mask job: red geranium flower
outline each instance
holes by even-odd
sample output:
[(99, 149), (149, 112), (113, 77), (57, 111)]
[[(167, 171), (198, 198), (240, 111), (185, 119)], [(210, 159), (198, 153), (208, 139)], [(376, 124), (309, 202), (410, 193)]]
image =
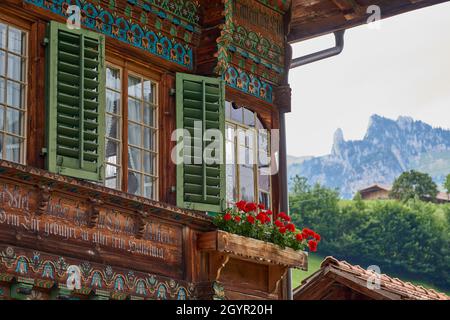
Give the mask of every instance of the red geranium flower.
[(318, 241), (322, 240), (321, 239), (321, 236), (319, 234), (315, 233), (314, 236), (314, 238)]
[(276, 220), (275, 223), (276, 226), (279, 227), (284, 227), (284, 225), (280, 220)]
[(240, 222), (241, 221), (241, 217), (239, 216), (235, 216), (234, 220), (237, 222)]
[(286, 227), (289, 231), (294, 232), (295, 232), (295, 228), (296, 229), (294, 224), (290, 223), (286, 225)]
[(270, 223), (271, 222), (271, 218), (270, 217), (266, 215), (265, 217), (266, 221), (266, 223)]
[(311, 240), (308, 242), (309, 250), (312, 252), (316, 252), (317, 250), (317, 242), (315, 240)]
[(247, 203), (245, 206), (244, 212), (245, 211), (247, 213), (253, 211), (255, 211), (257, 209), (257, 205), (254, 203)]
[(280, 212), (278, 216), (282, 218), (283, 220), (287, 221), (291, 221), (291, 218), (284, 212)]
[(262, 210), (266, 209), (265, 208), (265, 205), (263, 204), (258, 204), (258, 208)]
[(279, 230), (280, 233), (283, 234), (286, 232), (286, 227), (280, 227)]
[(306, 228), (305, 227), (302, 231), (303, 234), (307, 236), (309, 236), (311, 231), (310, 229)]
[(238, 202), (237, 201), (236, 206), (237, 208), (242, 211), (245, 211), (246, 201), (242, 200)]
[(298, 241), (302, 241), (303, 239), (303, 237), (301, 233), (297, 233), (299, 234), (296, 234), (296, 240)]
[(226, 213), (223, 218), (225, 220), (223, 221), (228, 221), (232, 219), (232, 217), (230, 213)]
[(248, 215), (246, 219), (250, 224), (254, 224), (255, 220), (254, 216), (250, 215)]
[(274, 213), (270, 210), (267, 210), (266, 213), (267, 215), (271, 215)]
[(265, 223), (266, 219), (266, 215), (265, 215), (261, 212), (256, 216), (256, 220), (257, 219), (263, 224)]

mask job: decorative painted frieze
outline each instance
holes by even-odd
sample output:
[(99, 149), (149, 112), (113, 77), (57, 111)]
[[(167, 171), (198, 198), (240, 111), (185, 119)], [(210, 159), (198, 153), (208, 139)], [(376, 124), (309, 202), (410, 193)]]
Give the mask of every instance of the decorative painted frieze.
[[(194, 285), (186, 282), (132, 270), (122, 269), (86, 261), (77, 260), (65, 257), (52, 255), (37, 251), (32, 251), (10, 246), (0, 246), (0, 282), (13, 283), (19, 284), (20, 288), (11, 286), (12, 293), (20, 294), (18, 298), (29, 299), (36, 298), (42, 295), (41, 291), (45, 292), (49, 290), (53, 291), (49, 298), (61, 298), (66, 297), (115, 299), (120, 300), (129, 299), (187, 300), (193, 298)], [(7, 297), (8, 293), (7, 286), (0, 286), (0, 296)], [(72, 288), (68, 285), (75, 283)]]
[(81, 22), (83, 26), (121, 41), (169, 61), (179, 64), (193, 70), (193, 34), (199, 34), (200, 30), (197, 24), (198, 20), (197, 11), (198, 3), (194, 1), (130, 0), (126, 0), (126, 5), (124, 9), (117, 6), (118, 0), (101, 1), (97, 0), (23, 0), (26, 2), (64, 17), (68, 17), (73, 13), (69, 11), (69, 5), (77, 5), (81, 10)]
[(271, 103), (273, 102), (273, 87), (280, 83), (284, 75), (284, 34), (283, 15), (279, 12), (261, 4), (246, 0), (223, 0), (225, 20), (220, 36), (217, 40), (218, 50), (218, 61), (215, 72), (225, 80), (228, 86), (259, 98)]
[(237, 68), (230, 66), (227, 70), (222, 76), (228, 86), (239, 90), (256, 97), (271, 103), (273, 100), (273, 89), (271, 85), (259, 79), (255, 76)]

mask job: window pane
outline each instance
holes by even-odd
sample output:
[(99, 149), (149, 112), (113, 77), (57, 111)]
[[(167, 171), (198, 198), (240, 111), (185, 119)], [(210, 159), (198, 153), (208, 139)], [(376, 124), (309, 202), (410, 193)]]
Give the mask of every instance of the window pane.
[(128, 100), (128, 119), (136, 122), (140, 122), (142, 121), (141, 116), (141, 102), (137, 100), (130, 98)]
[(12, 133), (17, 135), (21, 135), (22, 133), (21, 129), (22, 125), (21, 126), (22, 120), (22, 112), (19, 111), (14, 109), (8, 108), (7, 109), (7, 119), (6, 117), (7, 123), (7, 132)]
[(156, 160), (155, 155), (149, 152), (144, 152), (144, 172), (150, 174), (154, 174), (155, 172)]
[(110, 90), (106, 90), (106, 112), (120, 115), (120, 103), (121, 97), (119, 93)]
[(226, 139), (230, 141), (234, 141), (235, 130), (234, 127), (227, 125), (226, 130)]
[(4, 76), (5, 74), (5, 62), (6, 56), (5, 52), (1, 51), (0, 52), (0, 76)]
[(240, 196), (242, 200), (249, 201), (255, 201), (255, 182), (254, 171), (252, 166), (248, 166), (242, 165), (240, 167)]
[(154, 127), (156, 127), (155, 118), (155, 108), (148, 105), (144, 106), (144, 124)]
[(231, 119), (231, 109), (232, 107), (231, 102), (227, 101), (225, 101), (225, 115), (226, 119)]
[(235, 109), (233, 106), (231, 109), (231, 119), (239, 123), (243, 123), (243, 117), (242, 108)]
[(116, 164), (120, 164), (120, 153), (119, 142), (114, 141), (107, 139), (106, 144), (106, 161), (110, 163)]
[(109, 88), (119, 91), (121, 91), (120, 70), (108, 67), (107, 69), (106, 76), (107, 74), (106, 86)]
[(128, 191), (129, 193), (137, 195), (141, 195), (141, 181), (142, 177), (141, 174), (134, 172), (129, 171), (128, 176)]
[(144, 148), (148, 150), (155, 151), (156, 151), (156, 131), (150, 128), (144, 128)]
[(120, 139), (120, 121), (118, 117), (109, 115), (107, 113), (106, 118), (106, 136), (112, 138)]
[(6, 25), (1, 23), (0, 24), (0, 48), (6, 49)]
[(142, 97), (142, 84), (140, 79), (130, 76), (128, 80), (128, 95), (132, 97), (137, 97), (135, 98), (141, 99)]
[(248, 126), (253, 127), (255, 126), (255, 117), (253, 112), (245, 108), (243, 108), (244, 118), (244, 124)]
[(156, 198), (155, 191), (156, 193), (155, 187), (155, 183), (154, 178), (148, 176), (144, 176), (144, 196), (148, 198)]
[(156, 90), (156, 86), (151, 81), (147, 80), (144, 83), (144, 99), (146, 102), (154, 104), (155, 103), (155, 99), (154, 95)]
[(22, 142), (20, 138), (9, 136), (7, 134), (5, 144), (6, 154), (5, 159), (11, 161), (16, 162), (20, 162), (20, 158), (21, 142)]
[(267, 209), (271, 207), (270, 203), (270, 199), (269, 194), (264, 192), (260, 192), (259, 195), (259, 202), (260, 204), (264, 204), (265, 208), (267, 208)]
[(5, 95), (4, 97), (5, 91), (5, 80), (1, 78), (0, 79), (0, 104), (4, 104), (5, 102)]
[(270, 177), (269, 175), (265, 175), (259, 174), (258, 181), (260, 191), (261, 190), (265, 191), (269, 191), (270, 187)]
[(21, 108), (23, 107), (23, 89), (22, 85), (19, 84), (11, 81), (7, 81), (7, 104), (14, 107)]
[(4, 129), (4, 119), (5, 121), (4, 116), (5, 118), (4, 114), (5, 110), (4, 112), (4, 107), (0, 106), (0, 131), (3, 131)]
[(237, 198), (236, 169), (235, 158), (235, 154), (234, 143), (230, 141), (226, 141), (226, 189), (227, 201), (231, 203), (232, 202), (236, 202)]
[(136, 148), (130, 147), (129, 148), (129, 168), (139, 171), (141, 171), (141, 150)]
[(9, 27), (8, 40), (8, 50), (15, 53), (20, 54), (24, 54), (24, 49), (22, 45), (23, 43), (24, 33), (21, 31), (12, 27)]
[(23, 81), (24, 77), (23, 72), (23, 67), (22, 58), (18, 56), (12, 54), (8, 54), (8, 70), (7, 75), (10, 79), (18, 81)]
[(119, 168), (110, 165), (106, 165), (105, 174), (105, 186), (110, 188), (119, 189), (120, 189), (119, 174)]
[(137, 124), (129, 123), (128, 126), (128, 143), (136, 146), (142, 146), (142, 133), (141, 126)]

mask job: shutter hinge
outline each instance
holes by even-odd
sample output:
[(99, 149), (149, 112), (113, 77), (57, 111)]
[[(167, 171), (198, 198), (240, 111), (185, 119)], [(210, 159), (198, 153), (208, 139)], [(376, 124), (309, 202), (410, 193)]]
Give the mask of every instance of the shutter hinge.
[(41, 154), (39, 155), (43, 156), (47, 155), (47, 151), (48, 153), (47, 148), (42, 148), (41, 150)]
[(176, 192), (176, 186), (171, 186), (171, 191), (172, 193)]
[(47, 37), (45, 37), (42, 42), (42, 44), (41, 42), (42, 46), (47, 46), (49, 43), (49, 38)]
[(169, 92), (170, 96), (175, 96), (176, 94), (176, 89), (175, 88), (171, 88)]

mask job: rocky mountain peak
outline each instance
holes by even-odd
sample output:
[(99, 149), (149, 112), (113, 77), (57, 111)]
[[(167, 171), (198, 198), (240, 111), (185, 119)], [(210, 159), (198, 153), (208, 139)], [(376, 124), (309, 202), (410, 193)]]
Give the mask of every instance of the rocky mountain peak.
[(416, 121), (410, 117), (402, 116), (394, 120), (374, 114), (370, 117), (369, 124), (366, 134), (362, 140), (345, 141), (343, 130), (339, 128), (334, 134), (333, 146), (330, 154), (322, 157), (314, 157), (300, 163), (294, 162), (289, 165), (289, 176), (297, 174), (307, 177), (311, 183), (318, 182), (332, 188), (340, 188), (343, 198), (350, 198), (358, 190), (374, 183), (389, 184), (405, 170), (414, 169), (431, 174), (437, 183), (441, 184), (445, 176), (450, 173), (450, 130), (445, 130), (441, 128), (435, 128), (421, 121)]

